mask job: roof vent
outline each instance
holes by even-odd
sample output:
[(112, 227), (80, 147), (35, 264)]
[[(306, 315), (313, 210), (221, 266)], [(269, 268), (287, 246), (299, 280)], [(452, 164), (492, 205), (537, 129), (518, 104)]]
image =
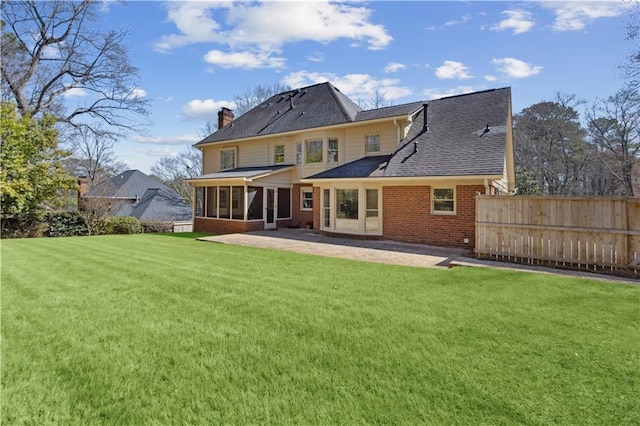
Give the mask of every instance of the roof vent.
[(491, 128), (490, 128), (489, 124), (487, 124), (485, 129), (483, 131), (481, 135), (480, 133), (480, 137), (481, 137), (487, 133), (490, 132)]

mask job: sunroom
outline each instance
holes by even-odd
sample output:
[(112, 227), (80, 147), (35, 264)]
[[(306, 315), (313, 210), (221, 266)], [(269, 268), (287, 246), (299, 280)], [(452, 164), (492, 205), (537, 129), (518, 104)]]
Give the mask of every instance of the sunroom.
[(205, 229), (210, 232), (234, 232), (263, 229), (276, 229), (279, 223), (283, 226), (291, 217), (291, 194), (292, 190), (291, 177), (292, 166), (272, 166), (268, 167), (259, 167), (241, 168), (215, 173), (207, 174), (186, 181), (194, 186), (194, 218), (199, 224), (201, 229)]

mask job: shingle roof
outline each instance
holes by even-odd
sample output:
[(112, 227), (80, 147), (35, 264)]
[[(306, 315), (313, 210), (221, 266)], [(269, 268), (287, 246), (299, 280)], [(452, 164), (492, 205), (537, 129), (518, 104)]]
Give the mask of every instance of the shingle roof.
[(418, 102), (364, 111), (335, 87), (329, 83), (322, 83), (302, 88), (292, 90), (275, 95), (196, 144), (197, 145), (275, 134), (299, 130), (398, 116), (410, 114), (423, 104)]
[(382, 176), (384, 169), (384, 167), (391, 156), (389, 155), (385, 155), (381, 156), (375, 156), (365, 157), (349, 163), (325, 171), (309, 177), (306, 179), (330, 179), (353, 178), (357, 178), (377, 176)]
[(292, 167), (292, 165), (276, 165), (272, 166), (252, 167), (237, 168), (213, 173), (205, 174), (189, 180), (189, 181), (198, 180), (223, 179), (245, 178), (249, 178), (258, 176), (271, 174), (275, 172), (282, 171), (284, 169)]
[[(429, 101), (427, 111), (428, 131), (424, 132), (423, 125), (424, 116), (422, 112), (417, 115), (407, 136), (389, 161), (384, 172), (384, 177), (492, 175), (501, 175), (504, 170), (507, 128), (511, 102), (511, 88), (501, 88)], [(484, 133), (488, 125), (490, 130)]]
[(94, 186), (86, 193), (84, 197), (111, 198), (126, 200), (116, 204), (117, 208), (110, 214), (114, 216), (134, 216), (140, 220), (165, 222), (166, 221), (181, 221), (190, 220), (192, 215), (192, 209), (182, 198), (179, 194), (157, 180), (137, 170), (128, 170), (100, 184)]

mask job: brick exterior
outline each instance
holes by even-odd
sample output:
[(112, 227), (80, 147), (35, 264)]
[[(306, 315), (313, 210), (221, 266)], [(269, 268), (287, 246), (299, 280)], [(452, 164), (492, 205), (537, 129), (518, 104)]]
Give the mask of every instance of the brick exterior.
[[(314, 211), (300, 211), (301, 203), (301, 188), (311, 188), (311, 185), (294, 184), (292, 189), (291, 220), (291, 226), (305, 227), (307, 223), (314, 223)], [(314, 197), (313, 202), (314, 208), (319, 201), (316, 201), (315, 190), (314, 188)]]
[(262, 230), (264, 229), (264, 221), (257, 221), (247, 222), (232, 220), (223, 220), (211, 218), (195, 218), (193, 228), (194, 232), (198, 232), (220, 234), (224, 234), (248, 232)]
[[(485, 190), (484, 186), (456, 186), (456, 215), (443, 215), (431, 214), (431, 186), (403, 186), (383, 187), (383, 238), (405, 242), (450, 247), (457, 247), (473, 249), (475, 241), (475, 196), (478, 192), (483, 194)], [(469, 243), (464, 243), (465, 238), (469, 238)]]

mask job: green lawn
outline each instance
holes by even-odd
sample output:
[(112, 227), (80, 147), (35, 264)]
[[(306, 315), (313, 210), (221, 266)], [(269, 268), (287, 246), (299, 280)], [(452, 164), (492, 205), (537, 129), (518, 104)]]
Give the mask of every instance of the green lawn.
[(640, 287), (544, 275), (477, 268), (434, 270), (375, 264), (210, 243), (169, 235), (136, 235), (2, 241), (1, 343), (2, 423), (39, 425), (146, 424), (435, 424), (575, 424), (628, 425), (640, 423), (638, 400), (640, 388)]

